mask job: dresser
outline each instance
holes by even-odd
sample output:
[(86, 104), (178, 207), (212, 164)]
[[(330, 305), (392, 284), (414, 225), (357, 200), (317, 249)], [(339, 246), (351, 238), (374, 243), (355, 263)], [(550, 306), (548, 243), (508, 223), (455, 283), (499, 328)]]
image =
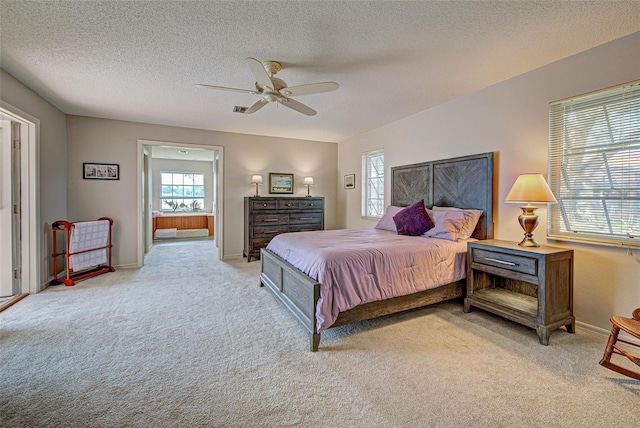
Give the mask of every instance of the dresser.
[(273, 237), (282, 233), (320, 230), (324, 230), (324, 197), (244, 197), (244, 247), (243, 254), (249, 262), (253, 258), (260, 258), (260, 248), (265, 248)]
[(550, 332), (562, 326), (572, 334), (575, 327), (575, 319), (573, 315), (573, 250), (547, 246), (533, 247), (521, 247), (514, 242), (495, 240), (468, 242), (468, 260), (467, 293), (464, 302), (464, 312), (469, 312), (473, 306), (483, 309), (534, 329), (537, 333), (541, 344), (548, 345)]

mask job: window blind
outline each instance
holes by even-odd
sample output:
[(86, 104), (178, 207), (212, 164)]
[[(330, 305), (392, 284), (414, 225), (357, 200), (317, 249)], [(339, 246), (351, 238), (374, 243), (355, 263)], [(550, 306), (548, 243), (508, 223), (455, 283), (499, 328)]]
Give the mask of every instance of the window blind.
[(578, 240), (611, 245), (635, 246), (640, 247), (640, 81), (618, 87), (552, 103), (549, 107), (549, 184), (559, 203), (550, 206), (547, 230), (549, 237), (557, 239)]

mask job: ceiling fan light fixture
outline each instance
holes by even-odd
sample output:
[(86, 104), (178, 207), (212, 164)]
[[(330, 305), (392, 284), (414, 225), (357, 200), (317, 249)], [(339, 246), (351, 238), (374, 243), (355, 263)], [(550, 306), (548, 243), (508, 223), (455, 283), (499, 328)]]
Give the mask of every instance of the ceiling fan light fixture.
[(334, 82), (321, 82), (294, 86), (290, 87), (281, 79), (274, 77), (282, 68), (282, 64), (276, 61), (266, 61), (262, 62), (254, 58), (245, 58), (255, 79), (255, 86), (256, 90), (250, 90), (203, 84), (199, 84), (196, 86), (205, 88), (261, 95), (261, 98), (250, 107), (244, 107), (236, 106), (233, 111), (240, 113), (251, 114), (257, 111), (270, 102), (275, 102), (280, 103), (289, 108), (308, 116), (313, 116), (317, 114), (315, 110), (296, 100), (288, 97), (295, 97), (332, 91), (338, 89), (338, 84)]

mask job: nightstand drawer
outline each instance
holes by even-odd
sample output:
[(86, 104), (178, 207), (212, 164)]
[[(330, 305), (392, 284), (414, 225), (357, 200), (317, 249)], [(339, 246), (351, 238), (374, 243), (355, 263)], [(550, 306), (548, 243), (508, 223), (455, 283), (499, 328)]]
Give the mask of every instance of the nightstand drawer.
[(536, 258), (504, 253), (496, 251), (480, 249), (481, 248), (472, 248), (472, 257), (473, 263), (481, 264), (526, 274), (536, 276), (538, 273), (538, 262)]

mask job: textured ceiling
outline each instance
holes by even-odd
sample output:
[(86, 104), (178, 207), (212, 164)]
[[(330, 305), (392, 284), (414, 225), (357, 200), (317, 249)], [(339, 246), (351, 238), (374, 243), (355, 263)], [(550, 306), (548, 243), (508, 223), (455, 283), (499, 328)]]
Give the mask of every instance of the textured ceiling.
[[(230, 1), (0, 1), (1, 67), (66, 113), (72, 114), (252, 134), (337, 142), (585, 50), (640, 30), (640, 1), (433, 1), (401, 2), (379, 1)], [(232, 113), (233, 106), (250, 106), (259, 98), (254, 95), (197, 88), (198, 83), (253, 89), (254, 80), (244, 58), (280, 61), (285, 68), (276, 75), (290, 86), (333, 80), (341, 85), (337, 91), (296, 98), (319, 112), (311, 118), (273, 103), (250, 115)]]

